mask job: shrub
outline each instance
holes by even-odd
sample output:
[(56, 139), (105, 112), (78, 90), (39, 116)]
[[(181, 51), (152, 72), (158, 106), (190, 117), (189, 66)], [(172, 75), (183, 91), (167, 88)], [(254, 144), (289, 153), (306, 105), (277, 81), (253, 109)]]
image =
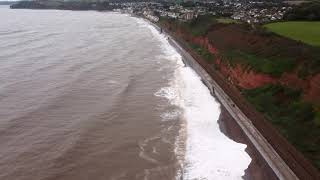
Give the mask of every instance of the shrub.
[(239, 63), (248, 66), (258, 72), (260, 72), (268, 74), (275, 76), (279, 76), (284, 72), (292, 71), (296, 64), (294, 59), (285, 58), (281, 59), (271, 58), (265, 58), (254, 55), (243, 51), (237, 50), (228, 50), (230, 51), (225, 51), (221, 54), (227, 58), (223, 58), (226, 60), (232, 65), (236, 63)]
[(319, 127), (320, 119), (320, 115), (311, 104), (304, 102), (301, 96), (301, 90), (293, 89), (279, 85), (267, 85), (255, 89), (247, 90), (243, 90), (243, 93), (248, 100), (250, 102), (255, 106), (257, 110), (263, 113), (267, 119), (271, 121), (287, 139), (309, 158), (316, 166), (320, 165), (320, 125)]
[(196, 51), (197, 53), (198, 54), (204, 58), (206, 60), (211, 63), (211, 61), (212, 63), (214, 59), (214, 55), (211, 54), (207, 49), (195, 44), (189, 43), (190, 47)]

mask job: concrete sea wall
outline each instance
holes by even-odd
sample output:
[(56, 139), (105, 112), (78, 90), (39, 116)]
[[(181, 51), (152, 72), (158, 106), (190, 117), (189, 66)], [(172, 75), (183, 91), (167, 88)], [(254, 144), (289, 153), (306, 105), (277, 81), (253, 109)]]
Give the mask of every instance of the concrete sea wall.
[(169, 37), (169, 41), (177, 50), (182, 56), (183, 60), (186, 65), (191, 67), (201, 78), (204, 83), (210, 91), (212, 95), (215, 95), (222, 104), (235, 120), (247, 136), (275, 173), (279, 179), (284, 180), (290, 179), (291, 180), (298, 179), (294, 173), (263, 136), (254, 126), (244, 113), (239, 109), (231, 99), (222, 89), (211, 77), (194, 58), (179, 45), (176, 41)]
[(215, 70), (213, 66), (208, 63), (192, 50), (185, 41), (181, 39), (173, 33), (167, 32), (151, 22), (160, 32), (167, 34), (169, 42), (172, 44), (181, 55), (185, 64), (195, 70), (197, 74), (201, 77), (203, 82), (209, 89), (212, 95), (216, 97), (238, 125), (256, 150), (272, 170), (278, 179), (292, 180), (296, 179), (309, 180), (316, 180), (320, 179), (320, 174), (314, 166), (295, 148), (290, 144), (268, 120), (251, 105), (232, 84), (225, 79), (222, 74)]

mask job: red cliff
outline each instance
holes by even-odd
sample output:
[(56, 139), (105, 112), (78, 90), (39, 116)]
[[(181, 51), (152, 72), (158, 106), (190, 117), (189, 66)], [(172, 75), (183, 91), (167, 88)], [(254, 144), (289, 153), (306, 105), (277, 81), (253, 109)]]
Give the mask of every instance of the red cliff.
[[(268, 74), (260, 73), (253, 70), (240, 64), (237, 64), (232, 66), (227, 63), (222, 61), (219, 52), (219, 48), (215, 45), (214, 40), (209, 41), (208, 35), (204, 36), (194, 36), (190, 33), (186, 32), (182, 29), (177, 29), (176, 34), (186, 40), (192, 43), (200, 46), (207, 49), (207, 50), (216, 57), (214, 62), (218, 67), (219, 71), (227, 78), (229, 82), (240, 88), (249, 89), (257, 88), (271, 83), (275, 84), (277, 83), (285, 85), (294, 88), (299, 89), (303, 89), (304, 93), (304, 99), (310, 102), (320, 102), (320, 74), (315, 75), (304, 79), (299, 78), (296, 72), (291, 73), (285, 72), (279, 77), (275, 77)], [(228, 36), (223, 38), (226, 41), (235, 41), (239, 44), (243, 40), (244, 34), (239, 32), (232, 29), (227, 33), (232, 34), (237, 33), (235, 37)], [(222, 36), (224, 32), (218, 31), (218, 34)], [(260, 36), (254, 36), (255, 40), (261, 38)], [(262, 40), (268, 43), (274, 40)], [(248, 45), (250, 47), (253, 45), (250, 39), (250, 46)], [(258, 41), (254, 41), (256, 46)]]

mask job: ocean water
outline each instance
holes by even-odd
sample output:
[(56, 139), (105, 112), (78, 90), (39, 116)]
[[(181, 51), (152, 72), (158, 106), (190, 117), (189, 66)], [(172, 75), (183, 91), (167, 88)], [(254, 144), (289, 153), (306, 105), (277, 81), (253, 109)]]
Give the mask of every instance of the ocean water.
[(0, 9), (0, 173), (0, 179), (13, 180), (64, 179), (72, 180), (91, 179), (112, 180), (123, 179), (152, 180), (183, 179), (187, 180), (202, 179), (210, 180), (241, 179), (251, 160), (245, 151), (246, 145), (237, 143), (226, 137), (219, 129), (218, 120), (220, 113), (220, 105), (212, 96), (197, 74), (190, 67), (184, 66), (181, 57), (173, 47), (168, 43), (166, 35), (160, 33), (145, 20), (118, 13), (86, 11), (30, 10), (11, 10), (3, 5)]

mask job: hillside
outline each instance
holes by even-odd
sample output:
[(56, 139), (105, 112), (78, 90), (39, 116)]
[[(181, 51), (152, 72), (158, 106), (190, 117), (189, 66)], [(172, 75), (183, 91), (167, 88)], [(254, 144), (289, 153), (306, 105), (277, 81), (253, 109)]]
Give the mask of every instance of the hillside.
[(183, 22), (167, 19), (161, 19), (160, 24), (167, 29), (186, 41), (190, 46), (227, 79), (232, 84), (236, 86), (247, 99), (250, 102), (255, 106), (257, 110), (264, 114), (267, 119), (298, 149), (316, 166), (320, 169), (320, 55), (320, 48), (311, 46), (277, 35), (266, 30), (261, 26), (256, 27), (245, 24), (238, 24), (232, 23), (224, 24), (217, 21), (215, 17), (211, 16), (205, 17), (200, 17), (190, 22)]

